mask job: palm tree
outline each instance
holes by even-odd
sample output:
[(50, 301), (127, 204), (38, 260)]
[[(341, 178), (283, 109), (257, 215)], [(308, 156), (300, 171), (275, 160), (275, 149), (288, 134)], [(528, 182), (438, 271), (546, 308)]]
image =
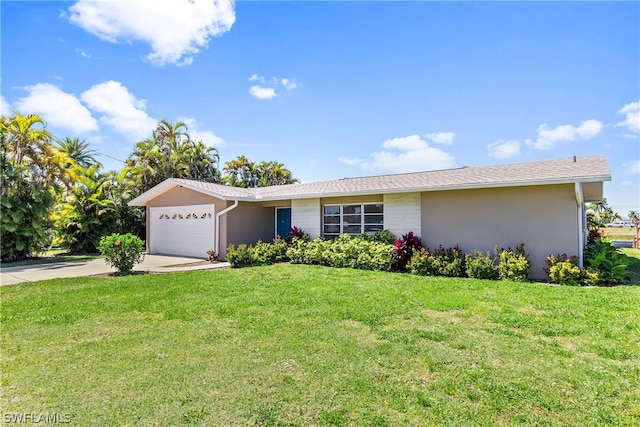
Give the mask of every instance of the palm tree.
[(159, 146), (161, 151), (166, 154), (165, 173), (165, 178), (172, 178), (172, 170), (179, 169), (183, 167), (178, 158), (181, 157), (181, 151), (189, 145), (191, 145), (191, 140), (189, 135), (187, 126), (183, 121), (179, 121), (173, 124), (163, 118), (159, 122), (156, 128), (153, 132), (153, 138)]
[(39, 153), (45, 146), (50, 145), (52, 137), (50, 133), (45, 129), (45, 122), (40, 116), (32, 114), (33, 115), (24, 116), (18, 112), (14, 112), (14, 117), (2, 117), (0, 124), (0, 131), (2, 134), (2, 149), (7, 155), (8, 160), (17, 165), (22, 164), (25, 159), (34, 161), (39, 157)]
[(58, 150), (65, 153), (79, 165), (86, 168), (94, 164), (101, 165), (97, 161), (94, 156), (97, 152), (89, 148), (89, 144), (77, 137), (73, 138), (66, 137), (62, 140), (57, 140), (56, 143)]

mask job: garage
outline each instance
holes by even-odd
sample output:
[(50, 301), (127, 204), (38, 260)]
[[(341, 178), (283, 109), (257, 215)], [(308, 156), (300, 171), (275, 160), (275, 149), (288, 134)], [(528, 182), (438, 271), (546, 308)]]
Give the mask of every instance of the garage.
[(151, 207), (149, 212), (150, 240), (149, 253), (154, 254), (160, 254), (175, 255), (202, 258), (207, 258), (207, 251), (214, 249), (215, 245), (215, 206), (212, 204), (202, 205), (155, 207)]

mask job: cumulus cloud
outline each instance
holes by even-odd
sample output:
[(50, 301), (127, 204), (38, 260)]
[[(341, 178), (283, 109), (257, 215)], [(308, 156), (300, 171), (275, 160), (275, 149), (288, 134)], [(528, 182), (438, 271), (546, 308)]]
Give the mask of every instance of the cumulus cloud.
[(274, 77), (267, 79), (263, 76), (256, 74), (254, 74), (249, 77), (248, 81), (260, 83), (258, 85), (254, 85), (250, 87), (249, 91), (252, 96), (258, 99), (274, 99), (277, 95), (277, 89), (281, 88), (281, 87), (288, 91), (295, 89), (299, 85), (293, 79), (287, 78), (282, 78)]
[(520, 142), (512, 140), (510, 141), (499, 140), (487, 145), (489, 152), (489, 156), (500, 159), (508, 158), (512, 157), (516, 155), (520, 152)]
[(25, 89), (29, 92), (27, 96), (22, 98), (17, 101), (16, 106), (18, 110), (38, 114), (52, 126), (69, 130), (74, 133), (81, 134), (98, 130), (98, 123), (89, 110), (80, 102), (76, 96), (65, 92), (58, 87), (48, 83), (39, 83), (32, 86), (27, 86)]
[(431, 147), (426, 141), (421, 139), (419, 135), (411, 135), (406, 137), (389, 139), (383, 142), (382, 146), (388, 150), (377, 151), (371, 154), (372, 160), (368, 161), (356, 159), (351, 159), (343, 157), (339, 159), (342, 163), (350, 165), (357, 165), (368, 170), (376, 170), (394, 173), (399, 173), (451, 168), (454, 164), (454, 157), (450, 154), (438, 148)]
[(272, 99), (277, 96), (274, 88), (270, 88), (264, 87), (257, 85), (253, 85), (255, 86), (251, 86), (249, 91), (252, 96), (258, 99)]
[(102, 114), (100, 121), (107, 124), (120, 133), (129, 136), (131, 140), (139, 140), (149, 136), (157, 124), (157, 120), (152, 118), (145, 112), (146, 104), (146, 100), (136, 99), (120, 82), (112, 81), (108, 81), (93, 86), (88, 90), (81, 94), (82, 101), (86, 103), (89, 108)]
[(445, 145), (452, 145), (454, 139), (456, 135), (454, 132), (439, 132), (435, 133), (430, 133), (423, 136), (433, 142)]
[(636, 133), (640, 132), (640, 101), (636, 102), (633, 102), (626, 105), (619, 110), (617, 113), (625, 115), (625, 120), (616, 124), (616, 128), (622, 126), (627, 127), (631, 131)]
[(280, 82), (285, 89), (288, 90), (292, 90), (296, 88), (297, 87), (297, 83), (287, 78), (282, 78)]
[(234, 0), (181, 0), (167, 1), (147, 0), (125, 1), (108, 1), (80, 0), (69, 8), (69, 21), (105, 41), (113, 43), (140, 41), (148, 43), (152, 52), (146, 57), (149, 61), (157, 65), (172, 63), (180, 65), (190, 64), (200, 49), (207, 47), (212, 37), (219, 36), (230, 30), (235, 21)]
[(538, 134), (536, 141), (526, 141), (535, 148), (541, 150), (551, 149), (557, 141), (573, 141), (577, 139), (589, 139), (594, 137), (602, 131), (603, 127), (603, 123), (593, 119), (580, 122), (580, 126), (566, 125), (561, 125), (554, 128), (549, 128), (547, 124), (540, 124), (537, 130)]
[(2, 95), (1, 93), (0, 96), (0, 115), (8, 116), (11, 115), (11, 108), (10, 104), (6, 101)]
[(92, 55), (88, 53), (84, 50), (80, 48), (76, 48), (75, 51), (81, 55), (82, 57), (87, 58), (91, 58), (92, 56)]
[(198, 122), (195, 118), (183, 117), (178, 120), (184, 122), (187, 126), (190, 136), (193, 141), (202, 141), (206, 146), (218, 148), (224, 144), (224, 140), (211, 131), (205, 130), (200, 130)]

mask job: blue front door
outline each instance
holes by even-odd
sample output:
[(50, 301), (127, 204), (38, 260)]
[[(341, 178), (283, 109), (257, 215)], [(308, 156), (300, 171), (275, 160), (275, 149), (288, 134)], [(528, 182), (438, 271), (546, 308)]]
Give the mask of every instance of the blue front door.
[(285, 238), (291, 229), (291, 208), (276, 208), (276, 235)]

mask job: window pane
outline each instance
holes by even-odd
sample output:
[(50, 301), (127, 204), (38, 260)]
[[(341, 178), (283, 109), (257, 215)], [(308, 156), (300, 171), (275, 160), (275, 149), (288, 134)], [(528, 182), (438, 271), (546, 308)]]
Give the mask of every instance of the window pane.
[(383, 225), (379, 224), (381, 225), (365, 225), (365, 232), (368, 233), (372, 233), (378, 231), (382, 231), (383, 229)]
[(362, 209), (361, 205), (344, 205), (343, 208), (343, 214), (360, 214)]
[(365, 215), (365, 224), (383, 224), (383, 215)]
[(348, 226), (345, 226), (343, 229), (343, 233), (352, 234), (360, 234), (362, 233), (360, 225), (352, 225)]
[(338, 225), (325, 225), (324, 228), (324, 234), (331, 233), (339, 234), (340, 232), (340, 226)]
[(324, 216), (324, 223), (327, 224), (340, 224), (340, 217), (338, 216)]
[(330, 214), (340, 214), (340, 206), (324, 206), (324, 213), (325, 215)]
[(343, 218), (343, 223), (353, 225), (357, 224), (361, 224), (361, 216), (359, 215), (344, 215)]
[(381, 203), (379, 204), (373, 204), (365, 205), (364, 208), (364, 212), (367, 213), (383, 213), (383, 204)]

